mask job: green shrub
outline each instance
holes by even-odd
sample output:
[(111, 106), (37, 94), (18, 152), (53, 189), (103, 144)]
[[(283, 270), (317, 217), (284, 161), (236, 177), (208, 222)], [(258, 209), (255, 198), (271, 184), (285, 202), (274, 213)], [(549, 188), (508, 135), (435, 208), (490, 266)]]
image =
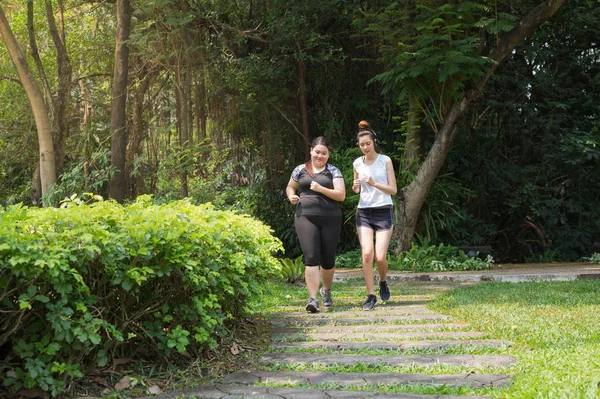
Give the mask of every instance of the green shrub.
[(359, 248), (352, 250), (341, 254), (336, 257), (336, 268), (362, 268), (362, 250)]
[(388, 256), (390, 270), (399, 270), (421, 272), (433, 272), (489, 269), (493, 263), (493, 259), (489, 254), (485, 260), (466, 255), (463, 251), (459, 251), (455, 246), (441, 244), (423, 247), (413, 244), (410, 250), (401, 253), (396, 257)]
[(600, 264), (600, 253), (594, 253), (589, 257), (582, 258), (586, 261), (586, 262), (596, 264)]
[(216, 210), (209, 204), (194, 206), (188, 200), (154, 206), (146, 196), (125, 207), (110, 201), (83, 204), (76, 197), (64, 203), (61, 208), (30, 209), (14, 206), (0, 211), (0, 303), (3, 310), (0, 333), (0, 345), (9, 345), (12, 350), (4, 361), (9, 372), (3, 375), (5, 385), (20, 388), (37, 386), (56, 395), (62, 391), (69, 380), (81, 376), (83, 367), (94, 364), (104, 366), (116, 359), (142, 353), (146, 359), (185, 351), (192, 354), (216, 345), (218, 336), (226, 333), (225, 322), (249, 312), (247, 301), (260, 293), (260, 284), (279, 272), (279, 264), (271, 254), (281, 249), (281, 244), (264, 224), (244, 215)]

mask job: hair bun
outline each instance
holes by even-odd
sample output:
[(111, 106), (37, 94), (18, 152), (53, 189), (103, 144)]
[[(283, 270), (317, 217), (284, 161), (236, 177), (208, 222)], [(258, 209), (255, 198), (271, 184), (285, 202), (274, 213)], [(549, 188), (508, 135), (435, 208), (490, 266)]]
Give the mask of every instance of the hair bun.
[(358, 124), (358, 127), (359, 131), (362, 130), (371, 130), (370, 124), (365, 120), (361, 120)]

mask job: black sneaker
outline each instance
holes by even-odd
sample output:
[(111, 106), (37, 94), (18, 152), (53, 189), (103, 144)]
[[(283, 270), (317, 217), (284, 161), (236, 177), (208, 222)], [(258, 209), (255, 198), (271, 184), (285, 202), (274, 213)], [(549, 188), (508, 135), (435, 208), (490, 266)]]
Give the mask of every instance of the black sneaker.
[(367, 299), (363, 305), (363, 310), (368, 311), (369, 311), (374, 309), (377, 302), (377, 299), (375, 295), (370, 294)]
[(333, 303), (332, 299), (331, 290), (325, 290), (323, 286), (322, 288), (321, 286), (320, 293), (322, 297), (322, 302), (324, 307), (331, 307)]
[(380, 292), (379, 290), (380, 296), (382, 301), (388, 301), (390, 298), (390, 292), (389, 288), (387, 284), (387, 281), (382, 281), (384, 282), (379, 282)]
[(308, 302), (306, 306), (306, 310), (312, 313), (317, 313), (320, 311), (317, 299), (315, 298), (309, 298)]

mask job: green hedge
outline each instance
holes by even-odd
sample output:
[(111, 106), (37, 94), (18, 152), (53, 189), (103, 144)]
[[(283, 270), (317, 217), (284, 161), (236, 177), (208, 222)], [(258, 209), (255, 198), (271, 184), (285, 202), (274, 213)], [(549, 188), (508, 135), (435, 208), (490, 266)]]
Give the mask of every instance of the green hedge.
[(142, 353), (144, 357), (167, 356), (178, 351), (194, 354), (207, 347), (215, 346), (219, 335), (226, 334), (224, 321), (247, 314), (247, 299), (260, 293), (260, 284), (278, 273), (280, 265), (272, 255), (283, 248), (267, 226), (249, 217), (231, 212), (215, 210), (211, 204), (194, 206), (188, 200), (154, 206), (146, 195), (126, 207), (107, 200), (85, 205), (76, 199), (65, 202), (61, 208), (31, 209), (15, 206), (0, 211), (0, 301), (2, 310), (0, 345), (9, 349), (9, 354), (2, 362), (3, 384), (14, 388), (38, 386), (54, 395), (60, 393), (70, 379), (82, 376), (82, 367), (92, 364), (109, 365), (115, 359)]

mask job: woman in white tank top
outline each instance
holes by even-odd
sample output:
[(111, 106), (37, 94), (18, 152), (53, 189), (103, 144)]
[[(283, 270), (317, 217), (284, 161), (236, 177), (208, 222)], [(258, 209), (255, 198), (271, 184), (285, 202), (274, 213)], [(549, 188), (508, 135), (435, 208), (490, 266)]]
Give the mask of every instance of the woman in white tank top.
[(356, 219), (357, 231), (362, 251), (362, 268), (368, 295), (367, 299), (363, 305), (363, 310), (372, 310), (378, 301), (374, 292), (374, 281), (373, 258), (376, 261), (379, 275), (379, 291), (382, 302), (390, 299), (390, 293), (386, 279), (388, 270), (387, 253), (393, 229), (393, 204), (392, 197), (397, 191), (397, 184), (391, 159), (385, 155), (377, 153), (376, 148), (377, 137), (366, 121), (361, 121), (358, 126), (359, 130), (357, 137), (359, 147), (364, 155), (353, 162), (354, 177), (352, 190), (356, 193), (360, 193), (360, 200), (358, 206)]

